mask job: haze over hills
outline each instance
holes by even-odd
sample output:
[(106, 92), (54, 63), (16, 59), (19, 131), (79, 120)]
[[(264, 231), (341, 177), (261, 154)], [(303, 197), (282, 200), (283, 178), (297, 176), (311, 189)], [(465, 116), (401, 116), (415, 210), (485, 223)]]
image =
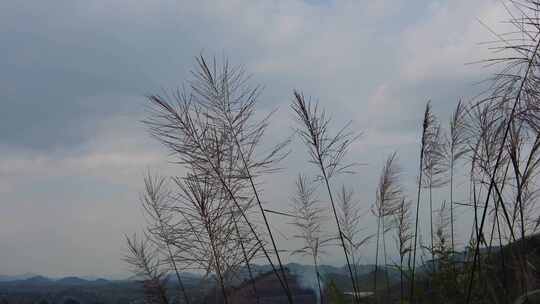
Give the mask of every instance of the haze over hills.
[[(60, 278), (52, 278), (32, 273), (10, 276), (2, 275), (0, 283), (0, 300), (5, 299), (10, 303), (32, 304), (37, 303), (44, 299), (49, 303), (66, 303), (66, 299), (74, 299), (83, 304), (111, 303), (118, 304), (139, 303), (144, 297), (142, 285), (137, 277), (126, 278), (121, 280), (95, 279), (87, 279), (75, 276), (71, 276)], [(308, 291), (316, 291), (316, 284), (313, 266), (294, 263), (285, 265), (298, 287)], [(392, 267), (384, 267), (380, 266), (376, 276), (378, 281), (377, 290), (381, 290), (389, 288), (385, 295), (389, 299), (397, 299), (399, 292), (399, 272)], [(212, 277), (201, 285), (202, 276), (196, 273), (182, 272), (181, 277), (188, 292), (198, 299), (204, 299), (215, 288)], [(332, 282), (345, 294), (351, 290), (351, 286), (347, 268), (328, 265), (321, 265), (320, 267), (325, 284)], [(360, 292), (370, 292), (374, 289), (375, 274), (375, 265), (358, 265), (358, 275), (357, 280)], [(258, 278), (268, 278), (264, 281), (270, 284), (267, 288), (270, 295), (278, 295), (282, 292), (275, 278), (271, 274), (271, 265), (254, 265), (252, 267), (252, 274)], [(492, 257), (497, 260), (502, 252), (506, 255), (505, 259), (508, 259), (512, 247), (521, 248), (521, 245), (506, 246), (503, 250), (492, 248)], [(241, 277), (236, 280), (234, 289), (241, 286), (250, 286), (245, 284), (250, 279), (246, 268), (239, 271)], [(426, 274), (432, 261), (428, 261), (423, 265), (419, 267), (419, 278), (420, 282), (426, 281), (429, 276), (420, 275)], [(539, 237), (529, 239), (527, 243), (527, 251), (536, 252)], [(166, 282), (170, 292), (176, 290), (176, 276), (171, 274)], [(487, 255), (487, 249), (483, 248), (482, 253)], [(500, 265), (496, 261), (495, 265)]]
[[(112, 277), (106, 276), (101, 277), (97, 276), (81, 276), (51, 277), (34, 273), (27, 273), (19, 275), (0, 275), (0, 283), (7, 282), (27, 282), (46, 283), (69, 284), (84, 284), (92, 282), (136, 281), (140, 279), (135, 276), (122, 277), (117, 275)], [(289, 263), (284, 266), (291, 272), (295, 274), (301, 274), (313, 271), (313, 267), (314, 266), (296, 263)], [(346, 274), (347, 270), (345, 266), (339, 267), (328, 265), (320, 265), (320, 271), (324, 274)], [(272, 269), (270, 265), (264, 265), (254, 264), (250, 266), (254, 275), (265, 273), (271, 271)], [(358, 265), (358, 275), (366, 274), (374, 270), (375, 265), (369, 264), (364, 265)], [(181, 278), (189, 279), (201, 279), (201, 274), (189, 272), (180, 272)], [(240, 272), (242, 278), (249, 275), (246, 266)], [(169, 280), (176, 280), (176, 276), (171, 275)]]
[[(98, 278), (82, 276), (70, 276), (58, 278), (45, 276), (32, 273), (17, 275), (0, 275), (0, 286), (8, 284), (45, 285), (76, 285), (105, 284), (117, 282), (136, 282), (142, 279), (134, 276), (119, 279), (103, 278)], [(290, 263), (285, 265), (289, 272), (300, 277), (313, 277), (314, 269), (313, 265), (308, 265), (296, 263)], [(330, 265), (320, 265), (320, 269), (321, 275), (331, 278), (335, 277), (348, 276), (348, 271), (346, 266), (338, 267)], [(272, 271), (271, 265), (263, 265), (253, 264), (251, 266), (252, 274), (255, 276), (267, 273)], [(362, 276), (367, 275), (374, 271), (375, 267), (373, 264), (357, 265), (357, 275)], [(184, 281), (198, 281), (202, 279), (201, 274), (189, 272), (181, 272), (180, 275)], [(238, 283), (249, 279), (249, 273), (246, 266), (239, 271)], [(171, 283), (177, 281), (176, 275), (170, 274), (168, 279)], [(389, 267), (388, 270), (392, 277), (396, 276), (397, 272)], [(384, 267), (379, 266), (379, 271), (384, 271)]]
[[(5, 298), (11, 303), (36, 303), (44, 299), (51, 303), (65, 303), (66, 299), (75, 299), (81, 303), (121, 303), (135, 303), (143, 298), (143, 288), (138, 277), (129, 277), (118, 280), (100, 278), (98, 279), (70, 276), (59, 278), (53, 278), (31, 273), (10, 276), (2, 274), (0, 284), (0, 299)], [(315, 291), (314, 270), (313, 265), (306, 265), (295, 263), (290, 263), (285, 266), (296, 280), (299, 288)], [(196, 273), (182, 272), (181, 277), (184, 284), (192, 295), (204, 298), (208, 293), (209, 288), (213, 288), (214, 279), (210, 278), (205, 283), (201, 284), (202, 275)], [(335, 281), (343, 290), (348, 290), (349, 286), (347, 268), (328, 265), (320, 265), (321, 272), (325, 279)], [(375, 265), (358, 265), (358, 272), (362, 282), (370, 283)], [(255, 277), (267, 277), (271, 270), (271, 265), (258, 265), (254, 264), (251, 271)], [(250, 279), (246, 266), (239, 271), (239, 277), (232, 284), (236, 286), (241, 286)], [(175, 290), (177, 279), (175, 275), (169, 274), (167, 283), (171, 290)], [(280, 294), (281, 290), (275, 281), (269, 288), (270, 293)], [(363, 290), (368, 290), (372, 284), (367, 284)], [(270, 275), (270, 282), (274, 277)], [(396, 278), (392, 273), (391, 277)]]
[(4, 275), (0, 274), (0, 282), (11, 281), (22, 280), (38, 276), (38, 274), (32, 273), (23, 273), (25, 274), (17, 275)]

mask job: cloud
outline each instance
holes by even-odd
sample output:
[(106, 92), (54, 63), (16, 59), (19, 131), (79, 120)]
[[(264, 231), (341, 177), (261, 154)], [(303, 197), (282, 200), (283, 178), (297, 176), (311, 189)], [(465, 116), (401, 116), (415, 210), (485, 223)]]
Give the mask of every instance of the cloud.
[[(509, 26), (502, 23), (508, 16), (504, 6), (497, 0), (482, 0), (480, 1), (460, 1), (434, 2), (429, 7), (429, 14), (427, 18), (406, 29), (402, 36), (403, 50), (401, 64), (402, 78), (407, 81), (420, 81), (432, 78), (478, 77), (486, 73), (477, 65), (466, 65), (466, 64), (493, 57), (489, 49), (481, 43), (497, 40), (489, 31), (500, 33), (508, 31)], [(483, 25), (489, 25), (488, 29)]]
[(0, 160), (0, 179), (5, 181), (0, 189), (3, 198), (0, 219), (0, 236), (4, 250), (0, 257), (3, 261), (3, 270), (11, 273), (31, 271), (55, 275), (79, 274), (114, 275), (125, 270), (121, 265), (123, 234), (138, 231), (144, 223), (139, 206), (138, 194), (142, 188), (142, 178), (148, 168), (167, 172), (166, 154), (156, 141), (150, 140), (135, 118), (120, 116), (101, 121), (100, 125), (83, 145), (50, 152), (4, 148), (0, 149), (3, 156)]
[[(497, 23), (504, 15), (504, 8), (493, 0), (469, 1), (374, 1), (369, 3), (347, 0), (323, 1), (253, 1), (243, 0), (199, 1), (151, 0), (76, 1), (54, 0), (50, 1), (0, 2), (0, 40), (7, 41), (0, 50), (0, 156), (0, 192), (3, 198), (0, 215), (0, 242), (5, 250), (0, 251), (0, 267), (11, 273), (30, 271), (60, 274), (81, 272), (90, 273), (124, 271), (120, 250), (123, 233), (137, 230), (143, 225), (137, 203), (143, 173), (148, 169), (182, 175), (180, 169), (167, 163), (167, 152), (148, 136), (139, 121), (145, 116), (144, 95), (178, 87), (190, 76), (194, 57), (202, 51), (205, 55), (228, 56), (232, 64), (241, 64), (253, 74), (252, 82), (266, 86), (260, 104), (262, 114), (280, 107), (268, 136), (270, 144), (288, 135), (294, 123), (288, 109), (295, 88), (316, 99), (331, 113), (337, 127), (351, 119), (355, 129), (363, 131), (364, 135), (351, 151), (351, 158), (366, 165), (349, 181), (368, 210), (380, 168), (387, 153), (398, 150), (405, 169), (414, 177), (419, 124), (425, 102), (431, 98), (435, 109), (444, 119), (459, 97), (475, 95), (473, 82), (484, 78), (488, 71), (464, 63), (484, 58), (488, 53), (477, 43), (492, 39), (477, 19), (501, 30)], [(309, 171), (304, 149), (297, 144), (283, 166), (287, 170), (264, 181), (264, 198), (273, 209), (286, 209), (295, 175), (301, 171)], [(285, 227), (286, 219), (272, 217), (276, 227)], [(293, 241), (285, 241), (285, 246), (294, 246)]]

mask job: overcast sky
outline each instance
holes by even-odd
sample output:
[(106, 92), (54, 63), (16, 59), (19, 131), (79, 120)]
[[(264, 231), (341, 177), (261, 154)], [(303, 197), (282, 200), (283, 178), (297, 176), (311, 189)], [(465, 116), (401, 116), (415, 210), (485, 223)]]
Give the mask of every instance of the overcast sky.
[[(485, 79), (488, 71), (480, 66), (466, 64), (489, 56), (486, 46), (478, 44), (493, 39), (480, 20), (496, 30), (506, 15), (503, 6), (496, 0), (453, 0), (449, 1), (407, 0), (354, 1), (298, 0), (241, 0), (207, 1), (163, 0), (42, 0), (0, 1), (0, 275), (31, 272), (49, 275), (112, 275), (126, 273), (127, 266), (121, 261), (124, 234), (140, 231), (144, 225), (138, 198), (145, 170), (172, 172), (179, 169), (167, 163), (167, 152), (148, 136), (140, 121), (145, 115), (144, 95), (178, 87), (186, 80), (198, 54), (227, 56), (233, 64), (241, 64), (253, 76), (252, 81), (265, 87), (259, 103), (262, 112), (278, 108), (267, 140), (271, 142), (288, 135), (293, 122), (288, 108), (294, 88), (315, 97), (332, 113), (336, 123), (352, 120), (354, 127), (365, 134), (350, 152), (351, 159), (365, 164), (350, 181), (366, 211), (373, 200), (376, 181), (384, 157), (397, 149), (407, 178), (415, 180), (420, 121), (425, 103), (430, 98), (436, 111), (444, 121), (458, 98), (469, 99), (480, 91), (475, 82)], [(264, 193), (269, 208), (285, 211), (296, 174), (308, 167), (304, 151), (296, 149), (286, 163), (287, 171), (266, 181)], [(286, 235), (291, 231), (279, 224), (288, 220), (272, 217), (273, 224)], [(289, 249), (292, 243), (282, 236), (281, 244)], [(335, 257), (326, 257), (327, 263), (343, 263)], [(366, 229), (374, 229), (371, 220), (365, 220)], [(368, 247), (366, 262), (374, 255)]]

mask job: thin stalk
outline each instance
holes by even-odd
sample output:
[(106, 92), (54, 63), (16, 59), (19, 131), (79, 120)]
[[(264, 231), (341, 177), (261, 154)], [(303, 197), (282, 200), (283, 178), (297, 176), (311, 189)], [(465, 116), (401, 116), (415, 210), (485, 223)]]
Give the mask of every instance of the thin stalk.
[[(283, 282), (285, 286), (286, 293), (289, 303), (294, 303), (288, 282), (288, 280), (284, 269), (276, 242), (268, 221), (265, 210), (262, 205), (259, 194), (254, 181), (253, 176), (250, 170), (243, 150), (241, 146), (234, 128), (233, 123), (230, 116), (228, 112), (224, 112), (225, 116), (227, 122), (235, 144), (238, 150), (244, 169), (247, 174), (248, 179), (255, 198), (261, 214), (263, 218), (265, 226), (272, 244), (279, 266), (282, 276)], [(209, 71), (207, 66), (204, 60), (202, 60), (204, 67)]]
[(318, 287), (319, 295), (319, 299), (321, 304), (323, 301), (323, 295), (321, 282), (318, 262), (316, 257), (317, 256), (313, 255), (313, 260), (316, 274)]
[(455, 252), (454, 230), (454, 211), (453, 190), (453, 181), (454, 169), (454, 165), (453, 154), (452, 156), (450, 168), (450, 211), (451, 231), (451, 242), (452, 254), (456, 253)]
[(324, 180), (331, 204), (334, 217), (335, 218), (341, 243), (343, 247), (349, 273), (353, 287), (354, 297), (356, 303), (359, 303), (357, 287), (355, 278), (352, 269), (350, 262), (349, 256), (347, 252), (344, 238), (337, 212), (334, 201), (328, 178), (321, 159), (319, 153), (319, 164), (321, 167)]
[[(526, 71), (523, 77), (518, 91), (510, 114), (510, 118), (507, 123), (502, 141), (498, 153), (493, 172), (491, 175), (492, 176), (486, 197), (485, 205), (480, 226), (480, 230), (482, 230), (484, 226), (489, 200), (494, 183), (494, 177), (495, 177), (499, 167), (507, 138), (510, 130), (511, 124), (521, 97), (522, 92), (525, 84), (525, 80), (527, 79), (532, 67), (534, 58), (536, 55), (540, 46), (540, 39), (536, 44), (530, 60), (527, 65)], [(474, 255), (470, 281), (469, 284), (466, 303), (469, 304), (471, 296), (474, 279), (474, 274), (478, 257), (480, 246), (478, 242), (477, 242)]]
[(216, 250), (216, 246), (214, 238), (212, 237), (211, 226), (210, 228), (208, 224), (206, 225), (205, 225), (208, 232), (210, 236), (210, 244), (212, 249), (212, 253), (214, 257), (214, 261), (218, 278), (219, 283), (222, 291), (222, 296), (223, 294), (225, 304), (229, 303), (227, 294), (224, 282), (223, 274), (222, 273), (221, 266), (219, 261), (219, 257)]
[(186, 304), (188, 304), (190, 303), (185, 287), (181, 278), (179, 272), (176, 262), (173, 257), (171, 249), (169, 244), (167, 243), (166, 245), (171, 263), (175, 272), (176, 277), (180, 287)]
[(240, 244), (245, 262), (246, 266), (248, 270), (249, 276), (251, 282), (253, 293), (256, 298), (256, 303), (259, 304), (260, 302), (260, 298), (258, 293), (257, 290), (251, 267), (247, 253), (241, 235), (240, 237), (240, 233), (237, 222), (233, 214), (232, 218), (237, 236), (239, 239)]
[(404, 285), (403, 276), (404, 278), (403, 269), (403, 263), (404, 257), (402, 254), (400, 257), (400, 303), (404, 303)]
[(284, 284), (286, 288), (286, 293), (289, 303), (294, 303), (293, 299), (286, 274), (282, 263), (275, 239), (272, 232), (264, 209), (254, 182), (253, 177), (250, 172), (243, 152), (238, 141), (238, 139), (235, 134), (234, 137), (245, 170), (246, 170), (249, 181), (258, 205), (262, 216), (272, 244), (280, 269), (283, 279)]
[[(289, 296), (290, 292), (288, 285), (285, 283), (279, 274), (269, 254), (250, 221), (245, 213), (244, 209), (240, 206), (239, 202), (222, 175), (221, 171), (217, 168), (211, 160), (206, 153), (203, 153), (205, 159), (210, 165), (212, 170), (217, 176), (221, 184), (224, 188), (239, 211), (246, 222), (261, 249), (262, 249), (265, 256), (272, 268), (272, 269), (286, 293), (290, 304), (292, 304), (292, 298)], [(194, 138), (197, 145), (200, 150), (205, 151), (203, 147), (200, 143), (200, 138), (195, 135)]]
[(387, 253), (386, 246), (386, 242), (385, 237), (386, 231), (384, 223), (384, 216), (382, 219), (382, 226), (383, 230), (382, 234), (383, 248), (384, 266), (384, 270), (386, 282), (387, 292), (388, 292), (390, 288), (390, 284), (388, 270)]
[(379, 247), (380, 231), (381, 221), (381, 217), (378, 217), (377, 235), (376, 246), (375, 266), (374, 277), (374, 293), (376, 296), (376, 300), (377, 298), (377, 283), (378, 265)]
[(164, 181), (163, 179), (158, 179), (155, 185), (152, 178), (149, 174), (145, 179), (145, 183), (147, 191), (145, 198), (143, 201), (146, 204), (143, 204), (144, 209), (155, 219), (157, 220), (159, 231), (162, 236), (164, 236), (165, 246), (167, 250), (168, 257), (172, 266), (186, 304), (190, 303), (183, 281), (180, 276), (179, 270), (171, 248), (171, 243), (165, 229), (166, 223), (163, 217), (163, 215), (158, 206), (159, 200), (157, 197), (157, 195), (161, 189)]
[[(292, 107), (298, 117), (299, 121), (302, 123), (306, 130), (300, 133), (310, 150), (313, 163), (317, 165), (321, 173), (321, 180), (324, 182), (331, 205), (338, 232), (341, 245), (343, 249), (354, 293), (353, 298), (355, 303), (359, 303), (358, 293), (356, 281), (352, 268), (343, 233), (339, 219), (329, 180), (331, 175), (342, 170), (338, 168), (339, 164), (346, 152), (347, 148), (354, 139), (347, 138), (346, 128), (342, 129), (335, 137), (331, 137), (326, 134), (329, 121), (324, 118), (324, 113), (318, 117), (316, 105), (312, 113), (301, 94), (296, 91), (294, 92), (295, 100)], [(325, 164), (329, 157), (333, 159), (328, 167)]]
[(432, 264), (432, 271), (435, 271), (435, 260), (434, 249), (433, 245), (434, 245), (433, 218), (432, 196), (432, 186), (430, 181), (429, 190), (429, 198), (430, 218), (430, 226), (431, 246), (431, 254), (432, 260), (431, 258)]
[(501, 231), (497, 208), (495, 210), (496, 215), (497, 233), (498, 231), (499, 241), (499, 248), (501, 259), (502, 274), (503, 280), (503, 287), (505, 295), (507, 302), (509, 302), (508, 297), (508, 286), (506, 270), (506, 266), (503, 248), (504, 248), (502, 242)]
[(417, 192), (417, 198), (415, 220), (414, 242), (413, 249), (413, 256), (411, 276), (410, 299), (412, 301), (414, 301), (415, 277), (416, 262), (417, 248), (418, 228), (419, 222), (419, 215), (421, 195), (421, 191), (423, 174), (423, 169), (425, 146), (425, 141), (426, 131), (429, 126), (428, 118), (430, 105), (428, 101), (426, 108), (424, 116), (423, 127), (423, 132), (422, 136), (420, 153), (419, 170), (419, 176)]

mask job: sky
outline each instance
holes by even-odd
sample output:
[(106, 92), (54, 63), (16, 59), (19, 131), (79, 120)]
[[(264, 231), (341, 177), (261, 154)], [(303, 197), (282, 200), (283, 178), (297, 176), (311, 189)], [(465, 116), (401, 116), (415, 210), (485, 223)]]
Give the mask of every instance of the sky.
[[(331, 113), (336, 124), (352, 121), (352, 126), (364, 134), (348, 154), (351, 159), (363, 164), (355, 175), (346, 180), (367, 212), (373, 201), (377, 178), (384, 160), (390, 152), (397, 151), (407, 180), (415, 180), (420, 122), (426, 101), (431, 99), (435, 113), (445, 122), (459, 97), (468, 100), (480, 92), (477, 82), (488, 78), (490, 71), (473, 62), (493, 56), (482, 42), (494, 40), (484, 24), (497, 31), (506, 17), (504, 6), (497, 0), (456, 1), (406, 0), (355, 1), (341, 0), (218, 0), (214, 1), (156, 0), (94, 0), (0, 1), (0, 274), (38, 273), (53, 276), (80, 275), (111, 276), (127, 274), (128, 266), (121, 260), (125, 250), (124, 235), (141, 231), (146, 223), (138, 202), (146, 170), (176, 175), (183, 169), (170, 163), (168, 152), (149, 136), (141, 120), (147, 116), (145, 95), (179, 87), (188, 80), (197, 54), (226, 58), (233, 64), (242, 65), (252, 76), (251, 83), (265, 86), (259, 105), (261, 114), (276, 109), (266, 140), (270, 144), (289, 135), (295, 122), (289, 110), (293, 89), (299, 89), (316, 100)], [(296, 175), (309, 167), (305, 150), (295, 148), (283, 166), (286, 170), (264, 180), (264, 199), (270, 209), (286, 211)], [(289, 250), (295, 246), (287, 220), (274, 215), (270, 222), (280, 233), (280, 244)], [(374, 250), (371, 244), (364, 253), (366, 263), (372, 259)], [(330, 254), (322, 262), (333, 264), (344, 262)], [(374, 229), (374, 222), (367, 217), (364, 223), (368, 231)], [(469, 231), (463, 228), (461, 241)]]

